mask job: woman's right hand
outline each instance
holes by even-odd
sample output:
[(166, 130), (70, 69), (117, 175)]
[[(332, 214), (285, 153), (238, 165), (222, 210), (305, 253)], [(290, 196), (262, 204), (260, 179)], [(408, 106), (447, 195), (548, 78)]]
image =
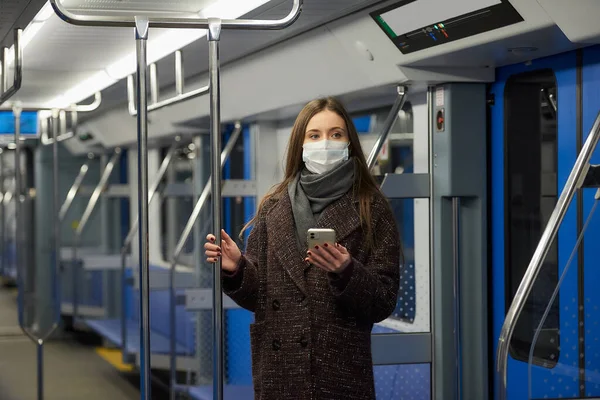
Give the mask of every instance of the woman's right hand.
[(237, 245), (225, 231), (221, 229), (221, 246), (215, 244), (216, 237), (212, 234), (207, 234), (207, 241), (204, 246), (206, 251), (205, 252), (208, 262), (213, 263), (217, 262), (218, 258), (222, 257), (222, 269), (232, 273), (236, 271), (241, 256), (241, 252)]

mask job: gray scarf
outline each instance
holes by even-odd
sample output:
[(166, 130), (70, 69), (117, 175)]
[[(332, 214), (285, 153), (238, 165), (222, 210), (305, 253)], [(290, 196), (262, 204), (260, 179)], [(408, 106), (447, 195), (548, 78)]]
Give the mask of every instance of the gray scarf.
[(288, 193), (291, 201), (298, 242), (299, 247), (301, 251), (307, 248), (307, 242), (306, 237), (308, 229), (316, 227), (316, 224), (324, 209), (331, 204), (345, 195), (353, 187), (355, 172), (355, 165), (354, 158), (352, 157), (330, 171), (323, 174), (313, 174), (305, 168), (300, 173), (288, 186)]

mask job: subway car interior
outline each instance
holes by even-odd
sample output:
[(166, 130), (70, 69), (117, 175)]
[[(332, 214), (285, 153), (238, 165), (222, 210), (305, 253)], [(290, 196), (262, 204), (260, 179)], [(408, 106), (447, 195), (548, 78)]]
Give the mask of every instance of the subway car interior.
[[(223, 229), (236, 239), (270, 189), (283, 180), (287, 148), (295, 118), (308, 101), (331, 95), (341, 100), (350, 113), (369, 167), (395, 216), (403, 252), (397, 306), (392, 315), (373, 326), (371, 342), (376, 400), (464, 400), (600, 399), (600, 267), (595, 248), (600, 239), (600, 216), (595, 215), (600, 193), (600, 41), (600, 1), (587, 0), (3, 0), (0, 9), (0, 400), (254, 399), (250, 329), (255, 317), (222, 292), (221, 270), (207, 261), (203, 250), (207, 234)], [(237, 241), (242, 249), (249, 233)]]

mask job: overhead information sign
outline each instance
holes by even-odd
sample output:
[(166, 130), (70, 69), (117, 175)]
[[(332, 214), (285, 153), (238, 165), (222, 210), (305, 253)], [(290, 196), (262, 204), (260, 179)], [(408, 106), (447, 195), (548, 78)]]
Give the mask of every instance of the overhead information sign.
[(372, 18), (399, 49), (404, 54), (419, 51), (476, 35), (523, 21), (522, 17), (507, 0), (404, 0), (371, 13)]
[[(20, 134), (24, 136), (38, 136), (38, 113), (35, 111), (23, 111), (21, 114), (21, 118), (20, 125), (21, 129)], [(12, 111), (0, 111), (0, 135), (14, 135), (15, 131), (15, 119)]]
[(501, 4), (501, 0), (463, 0), (459, 1), (455, 0), (417, 0), (383, 13), (379, 16), (395, 36), (399, 36), (422, 28), (466, 14), (496, 5)]

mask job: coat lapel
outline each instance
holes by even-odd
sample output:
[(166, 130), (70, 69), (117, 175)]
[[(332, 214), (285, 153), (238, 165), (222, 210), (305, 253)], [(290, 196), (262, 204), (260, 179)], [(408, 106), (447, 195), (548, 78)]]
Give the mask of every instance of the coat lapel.
[(333, 203), (324, 210), (317, 224), (317, 228), (330, 228), (335, 230), (336, 234), (336, 239), (339, 244), (342, 241), (354, 231), (360, 227), (360, 217), (355, 204), (351, 191), (350, 191), (337, 201)]
[(289, 275), (298, 288), (306, 295), (308, 295), (304, 277), (304, 271), (306, 264), (304, 261), (305, 255), (298, 249), (296, 236), (296, 232), (290, 198), (286, 191), (268, 215), (267, 222), (267, 229), (271, 242), (267, 245), (273, 250), (273, 254), (277, 257), (282, 267)]
[[(267, 229), (270, 241), (267, 246), (273, 249), (273, 253), (296, 285), (304, 294), (308, 296), (304, 276), (304, 270), (308, 267), (304, 261), (306, 249), (302, 251), (298, 249), (296, 232), (290, 198), (286, 191), (267, 217)], [(351, 191), (324, 210), (315, 228), (330, 228), (335, 230), (338, 243), (342, 241), (354, 231), (360, 227), (360, 219)]]

